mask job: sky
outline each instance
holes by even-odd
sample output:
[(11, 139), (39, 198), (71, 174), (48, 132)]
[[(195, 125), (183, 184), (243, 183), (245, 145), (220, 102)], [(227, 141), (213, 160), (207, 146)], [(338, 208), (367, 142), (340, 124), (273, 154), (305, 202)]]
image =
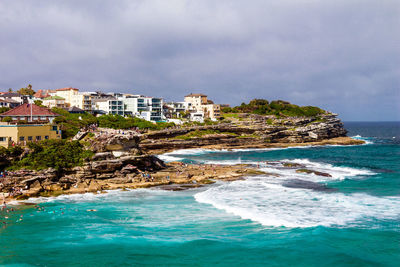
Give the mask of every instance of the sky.
[(183, 101), (184, 96), (190, 93), (204, 93), (215, 102), (236, 105), (257, 98), (286, 100), (299, 105), (314, 105), (339, 114), (340, 118), (346, 121), (387, 121), (400, 120), (400, 0), (248, 0), (200, 0), (194, 1), (186, 0), (94, 0), (46, 1), (0, 0), (0, 90), (18, 89), (32, 83), (34, 90), (73, 87), (86, 91), (120, 92), (162, 97), (166, 100)]

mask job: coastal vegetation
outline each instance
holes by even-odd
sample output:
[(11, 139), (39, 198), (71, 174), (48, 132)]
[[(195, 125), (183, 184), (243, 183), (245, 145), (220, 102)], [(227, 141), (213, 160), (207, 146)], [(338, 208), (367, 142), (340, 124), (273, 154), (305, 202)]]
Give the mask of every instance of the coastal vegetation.
[(22, 95), (29, 95), (31, 96), (35, 94), (35, 92), (32, 88), (32, 86), (30, 83), (27, 87), (19, 89), (17, 92)]
[[(254, 99), (247, 104), (243, 103), (239, 106), (234, 107), (232, 108), (228, 107), (222, 108), (223, 116), (234, 113), (248, 113), (262, 115), (271, 115), (289, 117), (314, 117), (326, 113), (326, 111), (320, 108), (312, 106), (300, 106), (290, 103), (286, 101), (278, 100), (269, 102), (268, 100), (262, 99)], [(235, 115), (228, 115), (228, 116), (233, 117)]]
[(78, 141), (56, 140), (45, 140), (37, 143), (28, 143), (29, 152), (24, 155), (24, 149), (18, 146), (9, 148), (9, 149), (2, 148), (0, 152), (1, 156), (8, 159), (6, 166), (8, 170), (25, 169), (41, 170), (49, 168), (53, 168), (60, 172), (63, 170), (71, 168), (75, 166), (82, 165), (85, 159), (89, 158), (94, 154), (90, 150), (86, 150), (82, 144)]
[(8, 107), (0, 107), (0, 113), (3, 113), (11, 109)]
[(118, 115), (103, 115), (99, 117), (95, 117), (94, 115), (88, 113), (78, 114), (72, 114), (65, 110), (60, 108), (53, 108), (52, 111), (61, 115), (57, 117), (54, 121), (57, 124), (61, 126), (62, 133), (64, 138), (70, 138), (74, 136), (81, 129), (89, 126), (94, 124), (100, 127), (118, 129), (124, 129), (137, 128), (141, 130), (159, 130), (175, 126), (175, 124), (171, 123), (161, 122), (153, 123), (143, 119), (135, 117), (125, 117)]
[(196, 130), (183, 135), (181, 135), (174, 137), (174, 139), (178, 139), (187, 140), (192, 138), (196, 138), (203, 137), (207, 135), (220, 134), (225, 134), (232, 135), (236, 136), (236, 134), (231, 132), (222, 132), (218, 130), (206, 129), (208, 130)]

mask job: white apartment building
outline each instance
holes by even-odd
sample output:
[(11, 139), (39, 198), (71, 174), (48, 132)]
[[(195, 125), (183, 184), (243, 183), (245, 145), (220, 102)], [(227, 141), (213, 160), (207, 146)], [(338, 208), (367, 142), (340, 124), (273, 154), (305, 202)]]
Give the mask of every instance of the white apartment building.
[(117, 98), (113, 99), (106, 98), (108, 99), (98, 99), (94, 100), (96, 109), (99, 110), (106, 112), (106, 114), (119, 115), (124, 116), (124, 105), (123, 101), (116, 99)]
[(125, 106), (124, 113), (126, 115), (136, 116), (151, 121), (160, 121), (165, 119), (163, 112), (163, 99), (161, 98), (148, 97), (140, 95), (130, 95), (126, 94), (119, 97), (118, 96), (118, 100), (122, 100)]

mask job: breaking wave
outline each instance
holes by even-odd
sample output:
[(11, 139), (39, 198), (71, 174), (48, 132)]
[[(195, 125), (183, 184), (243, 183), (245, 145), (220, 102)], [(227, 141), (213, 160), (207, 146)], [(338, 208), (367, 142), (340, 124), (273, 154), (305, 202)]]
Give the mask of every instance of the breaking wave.
[[(375, 174), (369, 170), (335, 166), (325, 163), (314, 162), (307, 159), (295, 159), (272, 162), (267, 162), (259, 168), (267, 173), (266, 175), (249, 178), (243, 181), (237, 181), (216, 186), (195, 195), (196, 201), (212, 205), (216, 208), (238, 216), (244, 219), (249, 219), (267, 226), (276, 227), (304, 227), (327, 226), (350, 226), (365, 221), (380, 219), (395, 219), (400, 217), (400, 197), (386, 197), (382, 198), (360, 193), (348, 194), (339, 193), (334, 189), (329, 187), (329, 181), (348, 179), (358, 179), (363, 176)], [(299, 168), (305, 168), (323, 173), (321, 175), (300, 173), (295, 170)], [(284, 167), (285, 163), (298, 164), (296, 168)]]
[(251, 179), (244, 181), (238, 181), (211, 188), (206, 191), (196, 194), (195, 198), (198, 202), (210, 204), (217, 208), (233, 214), (239, 216), (244, 219), (249, 219), (260, 223), (265, 226), (280, 227), (278, 226), (291, 227), (340, 226), (355, 224), (360, 225), (360, 220), (366, 222), (377, 219), (395, 219), (400, 217), (400, 197), (387, 197), (381, 198), (372, 196), (365, 194), (356, 194), (328, 193), (309, 190), (285, 187), (279, 184), (265, 182), (261, 179)]

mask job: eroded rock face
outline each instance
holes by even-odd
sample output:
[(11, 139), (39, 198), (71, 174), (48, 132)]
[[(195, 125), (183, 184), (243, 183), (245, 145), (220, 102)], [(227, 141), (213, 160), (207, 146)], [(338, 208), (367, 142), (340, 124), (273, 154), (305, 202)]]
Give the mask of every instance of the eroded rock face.
[(49, 169), (41, 171), (23, 170), (12, 172), (4, 179), (2, 179), (0, 186), (0, 192), (15, 192), (16, 196), (19, 194), (18, 189), (24, 190), (24, 197), (38, 196), (44, 192), (55, 192), (69, 190), (74, 190), (78, 193), (85, 192), (95, 192), (103, 189), (101, 185), (95, 181), (100, 181), (110, 179), (121, 184), (132, 182), (132, 178), (143, 172), (143, 173), (152, 172), (164, 169), (166, 167), (163, 161), (154, 156), (149, 155), (139, 156), (132, 155), (116, 158), (110, 153), (104, 153), (97, 156), (102, 160), (86, 162), (83, 166), (75, 167), (69, 170), (65, 170), (61, 175), (54, 169)]
[[(97, 153), (102, 153), (119, 151), (124, 152), (129, 152), (132, 154), (140, 154), (139, 146), (140, 138), (140, 134), (133, 131), (124, 130), (102, 129), (100, 128), (94, 135), (94, 137), (87, 139), (90, 143), (91, 150)], [(107, 157), (108, 154), (99, 154), (98, 157)]]
[[(145, 152), (150, 153), (156, 151), (158, 152), (189, 148), (209, 146), (242, 147), (261, 147), (266, 144), (283, 143), (299, 143), (316, 142), (328, 139), (345, 136), (347, 132), (344, 128), (342, 122), (338, 119), (336, 114), (329, 113), (316, 118), (284, 118), (271, 120), (275, 116), (264, 116), (252, 114), (238, 114), (241, 120), (234, 123), (222, 123), (214, 125), (191, 127), (183, 129), (170, 129), (162, 131), (152, 132), (142, 136), (142, 140), (139, 147)], [(204, 130), (211, 130), (221, 133), (201, 136), (188, 139), (180, 139), (176, 137), (195, 131), (201, 131)]]

